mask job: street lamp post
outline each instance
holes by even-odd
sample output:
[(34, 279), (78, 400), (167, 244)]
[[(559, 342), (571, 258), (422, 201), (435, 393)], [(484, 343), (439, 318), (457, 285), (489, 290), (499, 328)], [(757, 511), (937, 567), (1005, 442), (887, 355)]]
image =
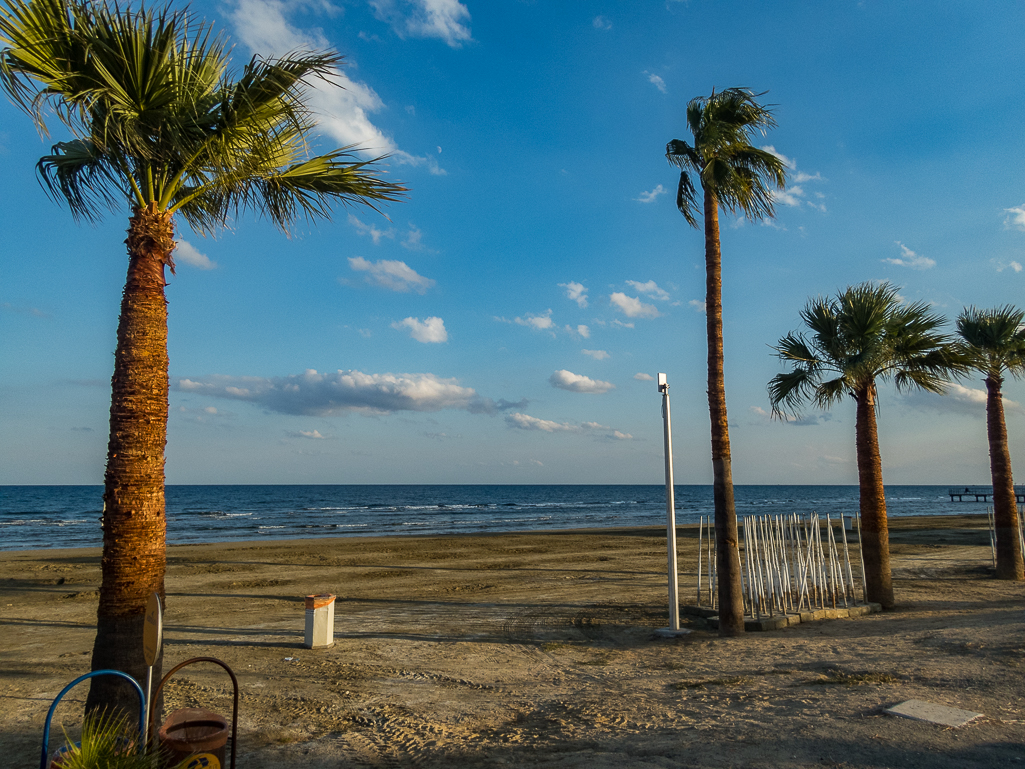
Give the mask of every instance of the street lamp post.
[(664, 428), (665, 479), (666, 487), (668, 584), (669, 600), (669, 627), (664, 629), (665, 634), (676, 634), (688, 632), (680, 629), (679, 620), (678, 580), (676, 534), (674, 483), (673, 474), (672, 445), (669, 387), (665, 373), (658, 373), (658, 389), (662, 396), (662, 409)]

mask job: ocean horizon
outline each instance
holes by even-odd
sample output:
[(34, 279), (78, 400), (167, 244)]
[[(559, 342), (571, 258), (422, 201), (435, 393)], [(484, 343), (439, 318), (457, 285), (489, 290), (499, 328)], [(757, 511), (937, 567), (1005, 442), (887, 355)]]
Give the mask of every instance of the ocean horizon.
[[(432, 535), (665, 525), (665, 485), (577, 484), (515, 485), (386, 484), (318, 485), (167, 485), (168, 545), (250, 540), (403, 535)], [(0, 487), (0, 551), (101, 546), (102, 485), (9, 485)], [(858, 511), (858, 485), (778, 485), (735, 485), (734, 490), (737, 515), (789, 514), (852, 515)], [(986, 512), (986, 503), (951, 502), (945, 485), (889, 485), (884, 488), (890, 517)], [(677, 524), (685, 525), (713, 512), (712, 485), (676, 485), (675, 492)]]

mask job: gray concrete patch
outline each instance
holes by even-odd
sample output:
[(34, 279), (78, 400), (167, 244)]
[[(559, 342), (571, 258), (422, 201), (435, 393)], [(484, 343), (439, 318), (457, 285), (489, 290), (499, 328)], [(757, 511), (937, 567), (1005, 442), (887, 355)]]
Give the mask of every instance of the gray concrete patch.
[(889, 714), (955, 728), (960, 727), (979, 717), (983, 714), (959, 709), (915, 699), (911, 699), (883, 711)]

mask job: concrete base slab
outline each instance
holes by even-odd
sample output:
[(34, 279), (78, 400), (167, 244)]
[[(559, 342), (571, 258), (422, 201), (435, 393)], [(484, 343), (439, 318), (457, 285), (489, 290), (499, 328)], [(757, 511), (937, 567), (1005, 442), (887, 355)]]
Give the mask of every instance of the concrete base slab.
[(682, 636), (691, 633), (691, 630), (682, 628), (676, 629), (666, 627), (657, 629), (654, 631), (656, 636), (669, 638)]
[(983, 714), (959, 709), (915, 699), (911, 699), (883, 711), (889, 714), (955, 728), (960, 727), (979, 717)]
[(714, 609), (706, 606), (688, 605), (680, 606), (680, 611), (684, 614), (706, 618), (718, 615), (718, 609)]
[[(793, 614), (778, 614), (770, 617), (766, 616), (759, 618), (745, 617), (745, 631), (753, 632), (777, 630), (803, 623), (832, 619), (851, 618), (881, 611), (882, 607), (877, 603), (869, 603), (846, 608), (828, 609), (816, 609)], [(718, 615), (716, 610), (712, 610), (707, 607), (685, 606), (680, 609), (686, 614), (704, 617), (711, 628), (718, 628)]]

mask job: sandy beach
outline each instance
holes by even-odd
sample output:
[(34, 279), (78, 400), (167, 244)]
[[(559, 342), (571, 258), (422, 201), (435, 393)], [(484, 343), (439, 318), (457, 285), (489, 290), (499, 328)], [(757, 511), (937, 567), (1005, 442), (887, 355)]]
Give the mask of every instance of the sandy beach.
[[(353, 538), (179, 546), (168, 549), (165, 669), (192, 656), (218, 656), (235, 669), (241, 685), (239, 767), (634, 767), (1025, 767), (1025, 585), (991, 580), (991, 561), (984, 515), (893, 519), (891, 541), (898, 610), (851, 619), (829, 620), (723, 641), (698, 618), (686, 618), (689, 636), (663, 640), (652, 632), (667, 622), (664, 530), (653, 528), (422, 538)], [(99, 575), (98, 549), (0, 552), (0, 749), (5, 767), (35, 767), (46, 710), (62, 686), (89, 669)], [(185, 668), (168, 688), (167, 706), (199, 705), (229, 715), (231, 708), (229, 679), (212, 665)], [(913, 698), (984, 713), (983, 717), (958, 730), (884, 715), (882, 709)], [(334, 648), (316, 651), (303, 648), (304, 594), (337, 593)], [(697, 529), (680, 528), (681, 589), (686, 600), (693, 593)], [(80, 718), (85, 687), (66, 698), (59, 719), (70, 725)]]

